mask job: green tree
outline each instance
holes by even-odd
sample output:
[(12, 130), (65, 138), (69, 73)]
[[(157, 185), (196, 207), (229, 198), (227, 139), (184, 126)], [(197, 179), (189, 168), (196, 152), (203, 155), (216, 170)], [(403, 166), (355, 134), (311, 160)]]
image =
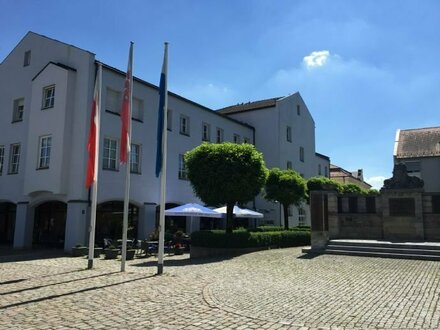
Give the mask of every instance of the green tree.
[(237, 203), (245, 203), (251, 201), (261, 190), (264, 185), (267, 175), (267, 169), (264, 162), (262, 154), (256, 150), (254, 146), (250, 144), (236, 144), (230, 143), (214, 144), (204, 143), (185, 154), (185, 162), (189, 179), (191, 183), (194, 193), (205, 203), (209, 205), (221, 205), (226, 204), (227, 208), (226, 233), (232, 233), (233, 225), (233, 206)]
[(336, 190), (337, 192), (341, 192), (343, 191), (342, 184), (339, 183), (326, 177), (320, 176), (310, 178), (307, 182), (307, 186), (308, 192), (316, 190)]
[(270, 201), (277, 201), (281, 203), (283, 208), (285, 229), (288, 229), (288, 207), (293, 204), (297, 206), (306, 199), (307, 193), (306, 181), (296, 172), (292, 170), (282, 170), (278, 168), (272, 168), (269, 172), (265, 188), (266, 193), (265, 198)]

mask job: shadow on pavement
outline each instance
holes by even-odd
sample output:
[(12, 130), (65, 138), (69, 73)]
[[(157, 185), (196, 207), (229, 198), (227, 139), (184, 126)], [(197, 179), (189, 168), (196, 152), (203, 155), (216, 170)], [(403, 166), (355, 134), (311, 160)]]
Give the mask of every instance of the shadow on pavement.
[[(53, 295), (48, 296), (34, 299), (16, 303), (11, 304), (2, 306), (0, 306), (0, 310), (6, 309), (23, 305), (54, 299), (66, 296), (74, 295), (80, 293), (111, 287), (137, 281), (144, 280), (148, 278), (156, 277), (158, 275), (148, 275), (150, 276), (145, 276), (138, 278), (133, 279), (105, 285), (92, 287), (78, 290), (66, 293)], [(104, 274), (107, 275), (109, 274)]]
[(0, 247), (0, 263), (12, 262), (23, 261), (27, 261), (43, 259), (57, 258), (69, 256), (70, 255), (66, 253), (61, 249), (53, 249), (55, 248), (49, 249), (40, 248), (26, 249), (14, 249), (10, 247)]
[[(70, 283), (78, 281), (101, 277), (114, 274), (120, 272), (113, 272), (109, 273), (102, 274), (86, 277), (84, 277), (70, 280), (53, 283), (48, 284), (44, 285), (39, 285), (21, 289), (16, 290), (7, 292), (2, 292), (1, 291), (0, 296), (5, 295), (18, 293), (48, 287), (57, 285)], [(27, 279), (23, 279), (20, 281), (24, 281)]]
[[(182, 259), (170, 259), (164, 258), (164, 267), (169, 266), (181, 266), (196, 265), (212, 263), (220, 262), (234, 258), (232, 257), (224, 257), (222, 258), (214, 258), (192, 259), (188, 258)], [(142, 267), (156, 267), (157, 265), (157, 257), (153, 260), (146, 261), (139, 263), (134, 263), (129, 266)]]
[(302, 254), (302, 255), (297, 257), (297, 259), (305, 259), (305, 260), (309, 259), (313, 259), (322, 255), (323, 255), (322, 253), (318, 253), (314, 252), (315, 253), (308, 253)]

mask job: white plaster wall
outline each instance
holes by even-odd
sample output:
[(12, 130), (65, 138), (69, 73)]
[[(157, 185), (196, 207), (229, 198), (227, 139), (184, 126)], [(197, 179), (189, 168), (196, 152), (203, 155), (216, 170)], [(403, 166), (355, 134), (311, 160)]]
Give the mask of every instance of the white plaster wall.
[(275, 107), (270, 107), (272, 108), (261, 109), (236, 113), (228, 115), (230, 117), (253, 126), (255, 129), (255, 145), (258, 151), (262, 152), (264, 157), (267, 168), (280, 167), (279, 159), (280, 147), (279, 141), (280, 137), (280, 133), (278, 129), (279, 125), (279, 110)]
[[(193, 193), (189, 181), (178, 179), (178, 155), (190, 150), (202, 143), (202, 121), (211, 125), (211, 141), (215, 141), (215, 127), (223, 128), (225, 141), (233, 141), (233, 133), (238, 134), (242, 137), (249, 137), (252, 142), (253, 133), (252, 129), (215, 113), (212, 111), (185, 100), (170, 93), (167, 105), (172, 112), (172, 126), (168, 133), (167, 174), (167, 188), (166, 201), (176, 203), (201, 202)], [(131, 181), (130, 200), (138, 205), (145, 203), (159, 203), (159, 179), (155, 177), (156, 148), (157, 134), (157, 116), (159, 97), (157, 89), (135, 80), (132, 96), (143, 101), (143, 122), (132, 120), (132, 143), (141, 144), (142, 148), (141, 163), (141, 174), (131, 174)], [(103, 147), (104, 137), (111, 137), (119, 140), (121, 127), (119, 114), (105, 112), (105, 104), (107, 87), (113, 90), (123, 92), (124, 75), (108, 69), (104, 69), (103, 76), (103, 109), (101, 129), (100, 160), (102, 162)], [(111, 200), (123, 200), (125, 169), (121, 165), (117, 171), (102, 170), (102, 163), (100, 165), (98, 200), (99, 203)], [(190, 136), (180, 134), (180, 114), (190, 117)]]
[[(94, 55), (78, 48), (29, 32), (16, 46), (0, 65), (0, 116), (6, 120), (0, 120), (0, 145), (5, 145), (5, 167), (3, 173), (0, 177), (0, 200), (9, 200), (15, 203), (19, 201), (33, 201), (41, 196), (26, 196), (24, 192), (25, 166), (27, 162), (28, 138), (28, 133), (30, 126), (30, 111), (32, 100), (32, 80), (50, 61), (57, 62), (73, 67), (77, 70), (74, 94), (67, 97), (75, 100), (72, 119), (72, 131), (76, 132), (77, 139), (71, 141), (70, 146), (71, 153), (76, 157), (70, 160), (73, 170), (68, 173), (69, 181), (74, 182), (84, 175), (85, 168), (84, 166), (86, 153), (84, 149), (84, 140), (80, 135), (86, 135), (91, 97), (93, 87), (90, 87), (90, 83), (93, 79), (94, 73)], [(19, 173), (15, 175), (7, 175), (7, 166), (9, 158), (9, 146), (13, 143), (21, 143), (21, 151)], [(12, 123), (13, 100), (21, 97), (25, 97), (24, 119), (20, 122)], [(78, 185), (68, 184), (67, 189), (69, 197), (77, 199), (83, 199), (87, 197), (87, 192)], [(31, 62), (29, 66), (23, 67), (24, 53), (31, 49)]]
[[(316, 176), (320, 175), (321, 176), (325, 176), (325, 167), (327, 167), (327, 177), (329, 177), (330, 165), (330, 161), (316, 155), (315, 162), (315, 166), (314, 171), (315, 169), (315, 174), (311, 176)], [(321, 165), (321, 174), (319, 174), (319, 171), (318, 166)]]
[(408, 161), (412, 162), (415, 161), (420, 161), (420, 175), (416, 175), (424, 180), (424, 188), (425, 192), (440, 192), (440, 157), (425, 157), (423, 158), (417, 158), (401, 159), (395, 160), (395, 164), (397, 161), (398, 163)]
[[(71, 141), (65, 139), (65, 132), (67, 129), (67, 112), (68, 100), (67, 96), (71, 91), (68, 90), (69, 71), (52, 64), (51, 64), (33, 81), (31, 98), (32, 100), (28, 115), (29, 124), (26, 154), (27, 161), (23, 164), (25, 168), (24, 193), (26, 195), (34, 194), (41, 191), (46, 191), (55, 194), (66, 194), (66, 184), (63, 173), (71, 171), (69, 163), (62, 160), (69, 154)], [(50, 163), (48, 169), (38, 169), (39, 147), (39, 137), (48, 135), (52, 136), (52, 141)], [(55, 85), (55, 94), (54, 107), (46, 109), (42, 109), (42, 95), (43, 88), (51, 85)], [(74, 74), (71, 74), (71, 79), (74, 79)]]
[[(280, 113), (279, 131), (281, 132), (280, 141), (280, 148), (279, 161), (281, 168), (286, 168), (287, 161), (292, 161), (293, 169), (304, 176), (306, 179), (315, 175), (316, 171), (315, 138), (315, 127), (313, 119), (299, 93), (295, 93), (282, 99), (277, 102)], [(286, 138), (286, 126), (292, 126), (292, 142), (288, 142)], [(304, 147), (304, 162), (300, 161), (300, 147)], [(300, 115), (297, 114), (297, 105), (300, 105)]]

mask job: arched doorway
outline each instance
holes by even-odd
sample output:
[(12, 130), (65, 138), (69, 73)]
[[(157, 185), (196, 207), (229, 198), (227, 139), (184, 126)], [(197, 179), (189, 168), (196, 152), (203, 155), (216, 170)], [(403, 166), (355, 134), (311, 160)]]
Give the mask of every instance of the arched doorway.
[(12, 203), (6, 202), (2, 202), (4, 203), (0, 203), (0, 244), (12, 245), (14, 238), (15, 225), (16, 211), (16, 205)]
[[(178, 231), (186, 232), (186, 225), (187, 217), (181, 216), (165, 216), (165, 232), (168, 233), (173, 234)], [(154, 228), (158, 228), (159, 222), (159, 216), (160, 208), (159, 204), (156, 208), (156, 227)], [(180, 206), (180, 204), (172, 203), (166, 203), (165, 206), (165, 210), (179, 206)]]
[(33, 244), (38, 246), (64, 248), (65, 233), (67, 209), (67, 204), (59, 201), (50, 201), (39, 205), (35, 209), (35, 213), (33, 235)]
[[(102, 203), (97, 206), (96, 229), (95, 241), (97, 245), (102, 246), (104, 238), (115, 240), (122, 238), (123, 214), (123, 202), (119, 201), (112, 201), (108, 202)], [(133, 239), (137, 238), (139, 208), (133, 204), (129, 204), (127, 239)]]

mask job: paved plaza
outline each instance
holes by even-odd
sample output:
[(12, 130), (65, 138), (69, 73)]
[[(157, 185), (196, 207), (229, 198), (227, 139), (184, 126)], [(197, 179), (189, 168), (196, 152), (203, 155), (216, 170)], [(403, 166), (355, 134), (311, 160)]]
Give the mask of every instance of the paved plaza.
[(97, 260), (95, 269), (86, 271), (87, 259), (34, 253), (31, 260), (22, 255), (0, 256), (0, 329), (7, 329), (218, 329), (440, 329), (440, 266), (438, 262), (322, 255), (312, 258), (303, 257), (300, 247), (257, 252), (230, 259), (191, 261), (187, 255), (165, 257), (165, 274), (156, 277), (156, 261), (154, 257), (136, 259), (128, 262), (127, 272), (119, 273), (120, 262), (112, 260)]

